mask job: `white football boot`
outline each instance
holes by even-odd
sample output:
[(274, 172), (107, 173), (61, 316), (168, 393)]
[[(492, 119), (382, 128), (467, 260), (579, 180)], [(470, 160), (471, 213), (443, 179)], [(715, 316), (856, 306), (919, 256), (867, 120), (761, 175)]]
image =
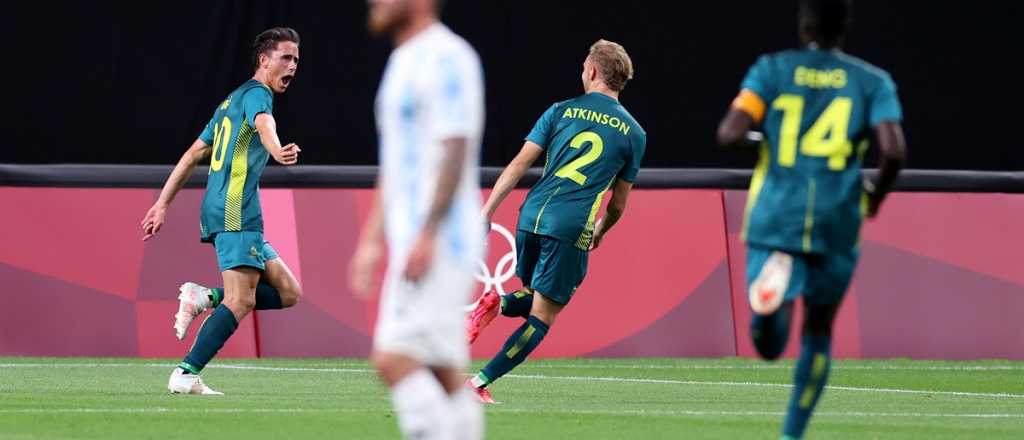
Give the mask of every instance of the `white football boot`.
[(179, 301), (179, 307), (178, 312), (174, 315), (175, 319), (174, 327), (176, 336), (179, 341), (183, 339), (192, 321), (208, 309), (212, 307), (212, 302), (209, 297), (210, 289), (192, 282), (187, 282), (179, 287), (180, 293), (178, 297)]
[(180, 368), (175, 368), (172, 373), (169, 379), (168, 388), (172, 393), (179, 394), (218, 395), (224, 395), (224, 393), (216, 391), (208, 387), (202, 380), (201, 375), (185, 374), (184, 370)]
[(749, 301), (752, 309), (756, 314), (764, 316), (770, 315), (776, 311), (782, 303), (789, 284), (792, 272), (793, 257), (785, 252), (774, 251), (769, 257), (763, 266), (758, 276), (751, 285), (749, 291)]

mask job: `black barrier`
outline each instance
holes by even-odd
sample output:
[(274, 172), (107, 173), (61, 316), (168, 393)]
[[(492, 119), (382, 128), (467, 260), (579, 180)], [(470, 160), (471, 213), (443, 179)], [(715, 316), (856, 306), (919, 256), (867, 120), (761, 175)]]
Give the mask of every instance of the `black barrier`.
[[(0, 186), (111, 188), (161, 188), (173, 166), (155, 165), (85, 165), (81, 164), (33, 165), (0, 164)], [(927, 170), (904, 170), (897, 184), (897, 190), (919, 192), (969, 192), (1024, 193), (1024, 172), (1002, 172)], [(347, 166), (304, 165), (291, 167), (267, 166), (260, 185), (267, 188), (368, 188), (373, 186), (377, 170), (377, 166)], [(751, 174), (751, 170), (723, 169), (641, 169), (636, 187), (661, 189), (682, 188), (747, 189)], [(502, 168), (484, 167), (481, 171), (481, 182), (484, 187), (492, 187)], [(185, 187), (200, 188), (205, 186), (207, 167), (198, 167)], [(529, 187), (540, 177), (541, 168), (532, 168), (520, 182), (519, 187)], [(876, 170), (865, 170), (865, 174), (873, 175)]]

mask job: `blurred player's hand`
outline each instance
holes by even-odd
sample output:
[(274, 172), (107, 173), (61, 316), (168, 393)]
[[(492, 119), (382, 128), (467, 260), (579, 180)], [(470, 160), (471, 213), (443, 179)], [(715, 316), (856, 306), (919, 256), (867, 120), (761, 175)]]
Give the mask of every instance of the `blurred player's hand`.
[(868, 200), (867, 213), (867, 218), (875, 218), (879, 212), (882, 201), (882, 197), (873, 196), (869, 196)]
[(873, 182), (864, 177), (863, 182), (864, 190), (867, 196), (868, 201), (866, 214), (868, 218), (875, 218), (886, 195), (880, 193)]
[(350, 287), (357, 298), (365, 300), (371, 298), (377, 289), (375, 276), (378, 264), (382, 256), (382, 249), (380, 243), (365, 242), (361, 242), (356, 251), (350, 263), (349, 272), (349, 279)]
[(602, 242), (605, 234), (605, 232), (602, 227), (603, 218), (597, 221), (595, 225), (595, 232), (593, 237), (591, 243), (589, 250), (594, 250), (598, 248)]
[(284, 146), (274, 154), (274, 159), (279, 163), (283, 165), (293, 165), (297, 163), (298, 159), (298, 155), (301, 150), (297, 144), (293, 143)]
[(429, 270), (432, 263), (435, 245), (435, 237), (436, 233), (429, 230), (425, 230), (420, 233), (409, 255), (404, 273), (404, 277), (411, 282), (417, 282), (421, 280)]
[(482, 212), (481, 215), (483, 220), (484, 230), (484, 235), (488, 234), (491, 230), (492, 219), (491, 218), (486, 212)]
[(141, 223), (142, 229), (144, 234), (143, 241), (145, 241), (153, 237), (161, 228), (165, 218), (166, 207), (156, 203), (147, 213)]

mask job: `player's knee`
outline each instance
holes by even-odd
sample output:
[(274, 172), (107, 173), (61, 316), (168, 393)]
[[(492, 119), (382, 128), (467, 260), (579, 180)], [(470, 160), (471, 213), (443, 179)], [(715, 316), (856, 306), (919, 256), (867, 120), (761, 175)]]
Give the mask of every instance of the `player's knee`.
[(222, 301), (232, 308), (247, 312), (252, 311), (255, 307), (256, 300), (255, 295), (230, 295)]
[(544, 295), (543, 293), (534, 291), (534, 298), (530, 312), (530, 314), (543, 322), (550, 327), (553, 325), (558, 315), (564, 306), (553, 301)]
[(303, 293), (301, 288), (297, 283), (280, 291), (281, 298), (282, 302), (282, 306), (285, 308), (291, 307), (297, 305)]
[(393, 364), (384, 359), (373, 356), (370, 360), (372, 365), (377, 372), (380, 379), (386, 385), (390, 387), (398, 382), (398, 378)]
[(385, 353), (373, 352), (370, 357), (370, 362), (377, 371), (379, 376), (383, 382), (389, 386), (396, 384), (403, 378), (415, 370), (419, 366), (414, 362), (406, 358)]
[(377, 353), (371, 353), (369, 360), (372, 367), (379, 372), (387, 370), (391, 367), (391, 364), (386, 356), (382, 356), (381, 354)]
[(536, 298), (533, 303), (533, 307), (531, 308), (530, 315), (545, 323), (547, 326), (551, 327), (554, 323), (560, 310), (555, 307), (551, 307), (546, 299), (539, 301)]
[(549, 327), (553, 326), (557, 316), (557, 312), (543, 311), (531, 311), (530, 315), (538, 319)]
[(238, 300), (239, 305), (246, 310), (250, 311), (254, 309), (256, 304), (256, 300), (254, 296), (246, 296)]

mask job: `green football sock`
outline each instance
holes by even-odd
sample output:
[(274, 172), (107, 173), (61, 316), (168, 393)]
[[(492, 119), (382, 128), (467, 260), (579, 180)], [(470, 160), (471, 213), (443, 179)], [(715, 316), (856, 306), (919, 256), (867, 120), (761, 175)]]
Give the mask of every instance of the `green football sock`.
[(831, 335), (803, 335), (801, 353), (794, 370), (794, 384), (783, 428), (783, 434), (798, 439), (802, 437), (818, 401), (828, 380), (831, 362)]
[(223, 299), (223, 288), (210, 288), (209, 291), (208, 297), (212, 303), (211, 308), (215, 308), (220, 305), (220, 304)]
[(502, 315), (510, 317), (520, 317), (524, 318), (528, 317), (532, 308), (533, 298), (533, 292), (525, 288), (514, 292), (501, 296), (501, 305), (500, 310)]
[(282, 301), (279, 292), (271, 284), (260, 281), (255, 290), (256, 297), (255, 310), (267, 310), (282, 309), (283, 307)]
[(507, 340), (499, 353), (482, 369), (477, 377), (478, 381), (483, 382), (482, 386), (474, 382), (478, 387), (483, 387), (498, 379), (523, 362), (526, 358), (542, 341), (549, 329), (548, 325), (531, 314), (527, 319)]
[[(278, 290), (268, 283), (260, 281), (257, 285), (256, 292), (256, 297), (255, 310), (262, 310), (283, 309), (283, 304)], [(212, 303), (211, 308), (215, 308), (223, 301), (223, 288), (211, 288), (208, 296)]]
[(179, 366), (181, 368), (194, 374), (198, 374), (223, 346), (237, 328), (238, 324), (232, 312), (225, 306), (221, 305), (216, 308), (203, 324), (190, 351)]

